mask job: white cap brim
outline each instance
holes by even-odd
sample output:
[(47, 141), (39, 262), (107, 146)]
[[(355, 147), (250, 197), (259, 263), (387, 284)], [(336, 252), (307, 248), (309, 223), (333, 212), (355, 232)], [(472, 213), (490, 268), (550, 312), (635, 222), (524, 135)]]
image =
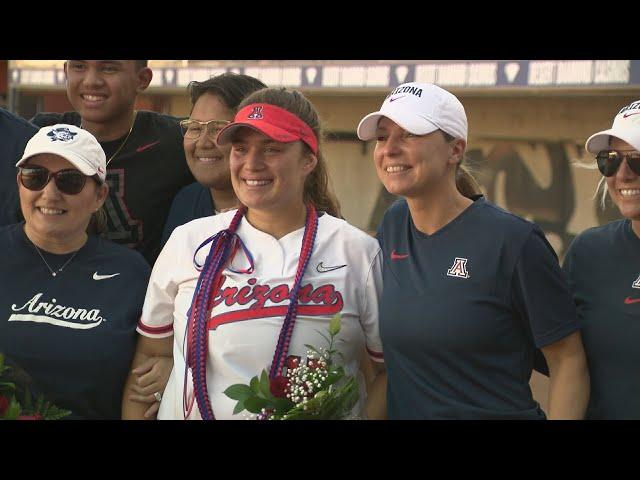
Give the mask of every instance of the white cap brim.
[(29, 152), (28, 156), (23, 156), (16, 164), (16, 168), (27, 162), (31, 158), (37, 155), (44, 154), (53, 154), (61, 157), (73, 164), (80, 172), (88, 176), (99, 175), (104, 182), (103, 176), (86, 160), (82, 157), (65, 149), (59, 150), (52, 148)]
[(360, 140), (373, 140), (376, 136), (376, 132), (380, 118), (384, 117), (388, 118), (410, 133), (417, 135), (425, 135), (434, 132), (440, 128), (429, 120), (424, 117), (415, 114), (411, 115), (406, 114), (402, 115), (395, 112), (386, 112), (378, 111), (366, 115), (360, 122), (357, 129), (357, 134)]
[(587, 140), (585, 144), (585, 148), (589, 153), (596, 154), (601, 151), (609, 149), (610, 137), (615, 137), (629, 144), (636, 150), (640, 151), (640, 132), (636, 129), (625, 130), (620, 128), (616, 129), (612, 128), (592, 135)]

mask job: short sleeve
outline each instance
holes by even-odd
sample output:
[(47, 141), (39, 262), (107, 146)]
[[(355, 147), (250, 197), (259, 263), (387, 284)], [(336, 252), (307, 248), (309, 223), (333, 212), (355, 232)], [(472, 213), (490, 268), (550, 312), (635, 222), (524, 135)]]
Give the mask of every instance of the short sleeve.
[(540, 348), (553, 343), (580, 329), (579, 328), (576, 309), (564, 274), (561, 270), (554, 251), (540, 230), (536, 227), (525, 242), (515, 268), (512, 280), (512, 301), (515, 309), (529, 324), (535, 345)]
[(360, 321), (365, 337), (367, 353), (372, 360), (380, 363), (384, 362), (382, 344), (379, 331), (379, 304), (382, 293), (382, 251), (378, 250), (366, 273), (364, 285), (364, 291), (362, 311)]
[(165, 338), (173, 335), (173, 315), (175, 299), (178, 291), (178, 285), (173, 274), (175, 270), (176, 258), (180, 242), (176, 235), (172, 234), (160, 254), (152, 270), (146, 294), (141, 317), (137, 327), (137, 333), (152, 338)]

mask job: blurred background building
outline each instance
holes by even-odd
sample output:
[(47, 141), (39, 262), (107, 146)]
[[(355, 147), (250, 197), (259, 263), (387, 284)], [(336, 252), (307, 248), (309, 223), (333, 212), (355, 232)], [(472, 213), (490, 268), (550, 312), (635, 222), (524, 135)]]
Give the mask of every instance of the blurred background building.
[[(357, 124), (364, 115), (378, 109), (387, 93), (401, 83), (412, 81), (436, 83), (457, 95), (465, 106), (469, 122), (467, 160), (490, 200), (512, 212), (536, 222), (542, 227), (561, 259), (571, 240), (584, 229), (617, 218), (617, 211), (609, 204), (603, 211), (593, 197), (600, 175), (598, 171), (581, 168), (576, 164), (593, 162), (584, 151), (584, 142), (592, 133), (610, 127), (613, 118), (622, 106), (640, 98), (640, 60), (535, 61), (531, 60), (462, 61), (322, 61), (308, 60), (286, 61), (236, 61), (150, 60), (154, 75), (149, 89), (139, 97), (137, 108), (157, 111), (178, 116), (188, 116), (190, 108), (186, 87), (191, 80), (201, 81), (218, 74), (229, 71), (251, 75), (271, 86), (285, 86), (301, 90), (311, 99), (323, 119), (326, 136), (324, 147), (334, 190), (341, 202), (343, 215), (351, 223), (370, 232), (374, 231), (386, 207), (394, 200), (379, 184), (372, 161), (374, 142), (361, 142), (356, 135)], [(72, 109), (66, 97), (63, 60), (0, 60), (0, 104), (28, 119), (40, 111), (60, 112)], [(544, 404), (544, 383), (534, 375), (536, 396)]]

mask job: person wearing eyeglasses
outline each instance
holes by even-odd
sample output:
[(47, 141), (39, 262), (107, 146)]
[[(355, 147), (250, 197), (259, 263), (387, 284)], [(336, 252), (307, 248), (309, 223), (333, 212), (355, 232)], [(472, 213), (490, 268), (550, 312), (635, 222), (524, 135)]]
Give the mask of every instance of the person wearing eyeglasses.
[[(217, 135), (217, 145), (231, 145), (230, 166), (232, 185), (243, 206), (215, 216), (197, 219), (175, 228), (154, 267), (137, 331), (160, 351), (173, 352), (174, 365), (158, 415), (158, 419), (244, 419), (247, 415), (235, 411), (236, 402), (223, 393), (230, 385), (247, 382), (266, 368), (274, 385), (280, 383), (288, 370), (303, 362), (309, 345), (324, 348), (323, 334), (333, 316), (339, 313), (343, 317), (337, 345), (346, 371), (362, 380), (357, 412), (364, 407), (368, 418), (384, 417), (385, 380), (383, 356), (378, 331), (378, 300), (382, 289), (380, 249), (375, 239), (339, 218), (339, 206), (329, 187), (329, 180), (322, 151), (320, 119), (312, 103), (296, 90), (269, 88), (256, 91), (242, 101), (232, 122)], [(365, 379), (357, 374), (365, 349), (374, 375), (364, 399)]]
[[(389, 419), (581, 419), (587, 406), (588, 376), (574, 305), (555, 254), (539, 227), (492, 204), (482, 196), (480, 188), (463, 164), (469, 126), (463, 104), (451, 93), (433, 84), (411, 82), (397, 87), (386, 97), (379, 111), (367, 114), (356, 128), (360, 140), (375, 140), (374, 165), (382, 184), (391, 193), (402, 197), (386, 211), (377, 234), (383, 253), (383, 293), (380, 306), (380, 329), (388, 375), (387, 403)], [(529, 381), (534, 365), (536, 348), (541, 349), (550, 369), (550, 408), (547, 416), (532, 397)]]
[(576, 237), (568, 249), (563, 266), (573, 293), (578, 312), (591, 380), (591, 392), (586, 419), (640, 419), (640, 354), (638, 350), (640, 339), (640, 99), (622, 108), (615, 117), (611, 128), (594, 134), (586, 140), (585, 150), (595, 156), (595, 162), (602, 176), (598, 189), (601, 193), (602, 208), (608, 196), (618, 208), (623, 219), (586, 230)]
[(141, 313), (150, 267), (140, 253), (86, 231), (92, 217), (104, 203), (109, 191), (106, 180), (106, 159), (102, 147), (90, 132), (68, 124), (56, 124), (39, 130), (28, 142), (18, 164), (17, 180), (20, 206), (25, 221), (0, 228), (0, 286), (0, 352), (24, 369), (40, 393), (58, 407), (71, 411), (72, 419), (119, 419), (121, 414), (121, 398), (136, 344), (136, 325)]
[(105, 202), (105, 212), (107, 216), (105, 238), (141, 252), (152, 267), (160, 252), (162, 232), (173, 199), (179, 190), (194, 181), (185, 161), (178, 117), (155, 112), (135, 109), (138, 96), (148, 88), (153, 76), (147, 60), (67, 60), (64, 65), (67, 96), (75, 111), (60, 113), (38, 113), (30, 121), (39, 127), (62, 123), (71, 124), (87, 130), (97, 138), (106, 154), (106, 182), (109, 186), (109, 194)]
[(251, 76), (229, 72), (211, 78), (202, 82), (192, 81), (188, 87), (192, 107), (189, 118), (181, 121), (184, 152), (188, 166), (196, 181), (180, 190), (173, 201), (164, 230), (162, 238), (163, 247), (175, 228), (195, 219), (213, 215), (239, 206), (230, 178), (229, 159), (230, 148), (221, 146), (216, 143), (216, 137), (220, 130), (232, 120), (241, 101), (251, 93), (265, 87), (265, 84)]

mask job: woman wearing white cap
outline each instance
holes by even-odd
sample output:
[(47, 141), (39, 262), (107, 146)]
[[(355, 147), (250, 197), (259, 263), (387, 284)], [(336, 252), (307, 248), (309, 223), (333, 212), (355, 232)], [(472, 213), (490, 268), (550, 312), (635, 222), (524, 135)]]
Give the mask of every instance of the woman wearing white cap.
[(612, 128), (592, 135), (586, 142), (586, 150), (595, 155), (596, 164), (603, 176), (600, 184), (603, 207), (607, 193), (619, 210), (624, 219), (586, 230), (573, 241), (565, 257), (564, 265), (577, 307), (591, 380), (591, 392), (587, 415), (587, 419), (640, 419), (640, 380), (638, 344), (640, 338), (640, 102), (636, 101), (622, 108), (615, 118)]
[(385, 388), (381, 345), (378, 333), (378, 299), (381, 288), (381, 257), (377, 241), (339, 218), (338, 204), (328, 190), (328, 178), (320, 147), (320, 123), (313, 105), (300, 93), (283, 89), (262, 89), (250, 95), (240, 105), (234, 121), (217, 136), (217, 145), (231, 144), (230, 164), (233, 189), (244, 207), (176, 227), (153, 268), (138, 332), (157, 341), (158, 350), (173, 351), (175, 365), (160, 407), (158, 419), (243, 419), (247, 415), (234, 413), (235, 402), (222, 393), (232, 384), (244, 384), (267, 367), (272, 386), (306, 355), (306, 343), (320, 348), (325, 344), (322, 336), (335, 313), (343, 315), (339, 346), (347, 373), (356, 375), (365, 346), (377, 374), (367, 399), (366, 412), (369, 417), (383, 416)]
[(573, 303), (555, 255), (539, 227), (507, 212), (484, 200), (472, 176), (461, 166), (467, 142), (467, 120), (464, 108), (454, 95), (433, 84), (407, 83), (388, 94), (380, 110), (364, 117), (357, 128), (360, 140), (376, 140), (374, 162), (380, 180), (388, 191), (403, 198), (388, 209), (377, 233), (384, 255), (384, 291), (381, 303), (380, 328), (388, 374), (388, 413), (390, 419), (536, 419), (546, 417), (533, 399), (529, 385), (536, 347), (541, 348), (551, 371), (549, 418), (581, 418), (587, 405), (588, 376)]
[(0, 229), (0, 251), (4, 253), (0, 266), (0, 351), (27, 373), (33, 381), (32, 386), (59, 407), (73, 412), (70, 418), (93, 419), (119, 419), (123, 387), (135, 347), (135, 327), (141, 311), (149, 272), (148, 265), (139, 253), (86, 232), (91, 218), (102, 206), (107, 195), (105, 155), (98, 141), (88, 132), (72, 125), (58, 124), (40, 129), (27, 144), (23, 156), (17, 164), (20, 205), (25, 221)]

